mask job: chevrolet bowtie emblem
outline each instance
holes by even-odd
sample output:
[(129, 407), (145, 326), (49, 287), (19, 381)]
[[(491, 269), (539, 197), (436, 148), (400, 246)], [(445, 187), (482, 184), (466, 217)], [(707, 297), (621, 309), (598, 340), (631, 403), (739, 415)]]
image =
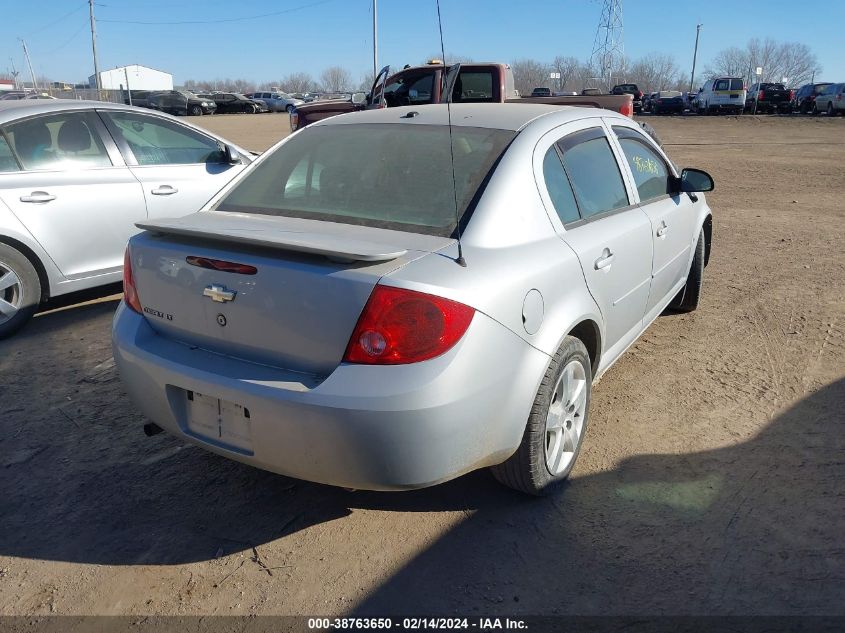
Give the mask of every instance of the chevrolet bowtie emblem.
[(203, 296), (210, 297), (213, 301), (222, 303), (225, 302), (233, 301), (236, 295), (236, 291), (227, 290), (225, 286), (214, 284), (206, 287), (203, 291)]

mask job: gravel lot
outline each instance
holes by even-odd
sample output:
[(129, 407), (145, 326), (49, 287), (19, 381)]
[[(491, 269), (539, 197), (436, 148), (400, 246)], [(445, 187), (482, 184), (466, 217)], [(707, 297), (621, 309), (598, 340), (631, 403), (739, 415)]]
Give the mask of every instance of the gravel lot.
[[(845, 119), (742, 116), (650, 118), (677, 163), (710, 170), (718, 187), (708, 198), (714, 211), (714, 250), (705, 278), (703, 306), (694, 314), (661, 317), (596, 387), (588, 437), (568, 488), (552, 498), (531, 500), (498, 486), (485, 471), (427, 490), (400, 494), (352, 492), (283, 478), (222, 459), (163, 434), (146, 439), (140, 416), (125, 397), (111, 358), (109, 326), (119, 296), (80, 295), (48, 307), (20, 334), (0, 345), (0, 614), (385, 614), (401, 612), (432, 614), (845, 614), (845, 541), (843, 435), (845, 403), (845, 173), (842, 166)], [(192, 118), (253, 150), (263, 150), (289, 131), (285, 115)]]

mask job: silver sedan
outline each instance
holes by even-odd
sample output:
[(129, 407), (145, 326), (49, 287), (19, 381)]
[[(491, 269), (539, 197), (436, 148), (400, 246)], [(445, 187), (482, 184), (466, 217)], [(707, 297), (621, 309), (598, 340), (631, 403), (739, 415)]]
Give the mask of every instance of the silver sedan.
[(179, 219), (144, 222), (128, 247), (124, 298), (113, 325), (114, 354), (129, 395), (149, 420), (148, 433), (165, 430), (226, 457), (290, 476), (351, 488), (397, 490), (428, 486), (486, 466), (506, 485), (533, 495), (550, 492), (570, 474), (588, 431), (591, 386), (663, 310), (692, 311), (698, 306), (710, 248), (711, 212), (701, 192), (714, 187), (708, 174), (688, 168), (679, 173), (661, 149), (632, 119), (605, 110), (526, 104), (456, 104), (435, 106), (373, 110), (323, 120), (289, 137), (267, 153), (216, 196), (202, 212)]
[(121, 280), (124, 248), (138, 221), (193, 213), (253, 160), (249, 154), (221, 139), (171, 116), (133, 107), (97, 102), (62, 100), (28, 101), (4, 101), (0, 107), (0, 338), (8, 336), (25, 324), (43, 299)]

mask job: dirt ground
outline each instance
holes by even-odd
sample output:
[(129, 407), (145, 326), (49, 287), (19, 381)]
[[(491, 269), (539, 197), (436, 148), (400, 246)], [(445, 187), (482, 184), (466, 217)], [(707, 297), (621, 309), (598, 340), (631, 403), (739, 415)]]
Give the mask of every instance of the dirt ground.
[[(842, 457), (845, 416), (845, 172), (842, 165), (845, 119), (748, 117), (651, 118), (677, 164), (701, 167), (713, 173), (718, 188), (707, 197), (714, 211), (714, 248), (705, 276), (703, 305), (695, 314), (662, 316), (606, 375), (594, 391), (590, 430), (570, 483), (558, 496), (531, 500), (498, 486), (485, 471), (427, 490), (405, 493), (351, 492), (280, 477), (220, 458), (164, 434), (145, 438), (142, 418), (126, 398), (111, 358), (109, 327), (119, 297), (75, 297), (41, 313), (22, 333), (0, 345), (0, 614), (468, 614), (845, 614), (845, 462)], [(287, 133), (286, 115), (204, 117), (196, 121), (251, 149), (262, 150)]]

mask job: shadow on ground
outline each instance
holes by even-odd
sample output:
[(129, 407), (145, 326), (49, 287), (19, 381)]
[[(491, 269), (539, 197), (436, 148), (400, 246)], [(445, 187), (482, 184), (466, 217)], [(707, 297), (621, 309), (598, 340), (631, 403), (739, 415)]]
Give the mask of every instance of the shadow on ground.
[[(563, 491), (548, 499), (530, 499), (501, 488), (483, 471), (428, 490), (397, 494), (350, 492), (283, 478), (222, 459), (163, 434), (147, 440), (141, 433), (142, 419), (129, 404), (115, 375), (103, 330), (110, 325), (112, 304), (105, 302), (43, 316), (29, 327), (25, 337), (36, 337), (47, 357), (82, 318), (101, 341), (66, 355), (50, 369), (56, 385), (76, 385), (69, 393), (56, 392), (48, 381), (33, 382), (40, 360), (20, 351), (23, 339), (0, 342), (0, 400), (6, 409), (0, 420), (0, 555), (49, 560), (118, 565), (167, 565), (212, 559), (222, 544), (227, 553), (272, 542), (298, 530), (346, 516), (355, 508), (408, 512), (467, 511), (467, 518), (411, 561), (355, 608), (361, 614), (484, 612), (547, 614), (662, 613), (845, 613), (845, 520), (843, 516), (843, 411), (845, 407), (845, 378), (810, 395), (773, 420), (755, 439), (711, 451), (676, 455), (643, 455), (625, 460), (615, 470), (573, 479)], [(15, 373), (1, 359), (16, 354)]]

